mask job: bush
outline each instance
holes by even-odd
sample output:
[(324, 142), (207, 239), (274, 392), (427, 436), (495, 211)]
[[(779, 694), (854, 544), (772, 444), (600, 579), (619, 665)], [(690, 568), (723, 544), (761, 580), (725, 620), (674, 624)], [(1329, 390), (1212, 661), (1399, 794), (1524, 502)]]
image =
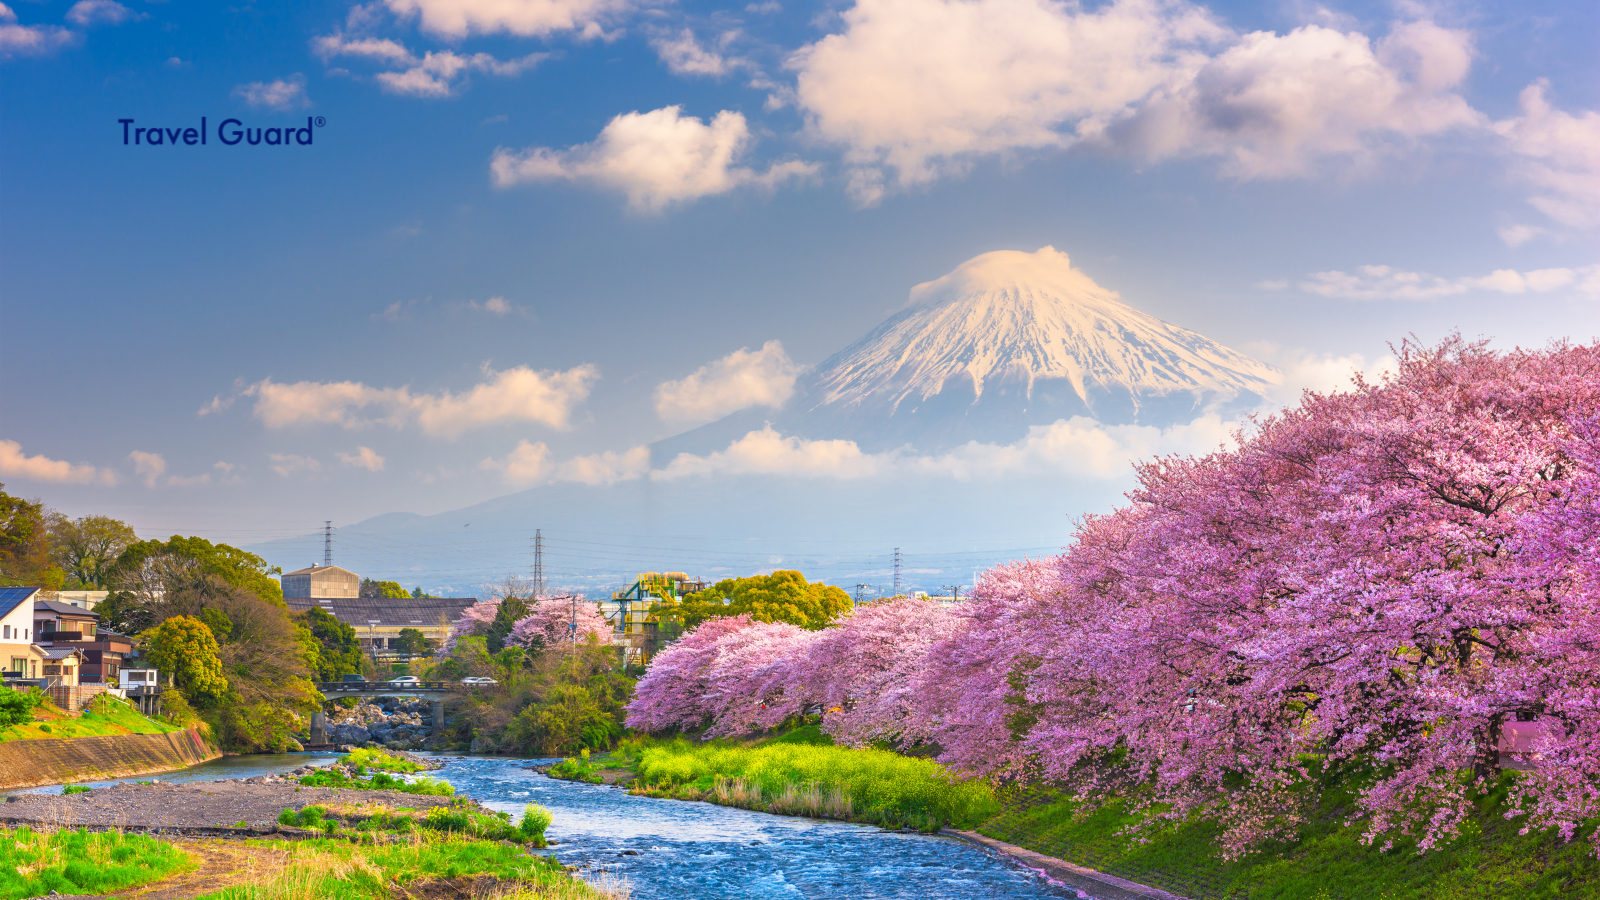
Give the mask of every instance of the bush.
[(382, 750), (359, 748), (342, 757), (340, 761), (369, 769), (392, 772), (412, 773), (423, 770), (423, 766), (415, 761), (395, 756)]
[(552, 822), (553, 818), (550, 812), (539, 804), (530, 804), (526, 808), (518, 828), (523, 840), (538, 847), (542, 847), (546, 844), (544, 835), (546, 830)]
[(87, 793), (92, 790), (90, 787), (82, 785), (69, 785), (63, 785), (62, 795), (69, 795), (83, 793)]
[(33, 721), (33, 710), (43, 703), (44, 695), (30, 688), (26, 690), (0, 689), (0, 727), (29, 723)]
[(109, 894), (193, 868), (189, 858), (176, 846), (142, 835), (125, 834), (117, 831), (90, 833), (86, 829), (39, 831), (26, 827), (0, 828), (0, 900), (14, 900), (51, 894), (88, 895)]

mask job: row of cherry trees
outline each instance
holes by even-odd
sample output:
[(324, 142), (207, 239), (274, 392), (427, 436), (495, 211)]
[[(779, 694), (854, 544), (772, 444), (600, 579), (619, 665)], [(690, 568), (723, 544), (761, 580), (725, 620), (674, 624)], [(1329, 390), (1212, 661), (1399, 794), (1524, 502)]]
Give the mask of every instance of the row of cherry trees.
[(798, 711), (822, 712), (824, 728), (842, 742), (933, 743), (960, 772), (1057, 783), (1088, 802), (1128, 795), (1169, 817), (1207, 816), (1223, 824), (1224, 850), (1233, 855), (1292, 831), (1331, 775), (1357, 792), (1360, 821), (1374, 840), (1414, 834), (1423, 850), (1456, 833), (1479, 795), (1499, 776), (1499, 750), (1509, 725), (1539, 761), (1512, 784), (1512, 804), (1536, 827), (1555, 827), (1570, 839), (1583, 819), (1600, 815), (1600, 353), (1590, 346), (1500, 353), (1455, 339), (1434, 347), (1402, 346), (1397, 373), (1338, 394), (1305, 394), (1299, 406), (1254, 423), (1232, 446), (1204, 456), (1159, 458), (1141, 465), (1128, 506), (1084, 521), (1064, 554), (991, 569), (958, 614), (910, 598), (874, 604), (818, 632), (735, 619), (710, 621), (655, 658), (630, 707), (628, 725), (650, 731), (702, 728), (719, 735), (772, 726)]
[[(530, 650), (552, 647), (572, 640), (574, 621), (577, 627), (576, 638), (582, 643), (593, 635), (602, 645), (609, 640), (613, 627), (593, 603), (578, 595), (559, 595), (529, 602), (528, 614), (515, 621), (505, 642)], [(460, 638), (485, 632), (493, 625), (505, 597), (492, 597), (466, 608), (455, 623), (440, 652), (441, 658), (453, 651)]]

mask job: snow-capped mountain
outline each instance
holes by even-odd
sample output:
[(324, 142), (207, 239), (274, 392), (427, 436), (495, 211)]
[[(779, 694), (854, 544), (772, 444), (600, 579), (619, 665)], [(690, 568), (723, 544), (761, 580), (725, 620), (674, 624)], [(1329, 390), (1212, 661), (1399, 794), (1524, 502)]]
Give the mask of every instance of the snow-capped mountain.
[(1188, 420), (1206, 408), (1237, 409), (1256, 405), (1282, 378), (1276, 369), (1202, 336), (1132, 308), (1070, 264), (1068, 255), (1048, 246), (1035, 252), (995, 251), (972, 258), (944, 277), (913, 287), (907, 304), (873, 331), (802, 376), (792, 399), (780, 410), (748, 410), (658, 445), (658, 452), (703, 452), (769, 422), (782, 433), (814, 439), (847, 438), (872, 451), (909, 444), (921, 451), (932, 452), (969, 441), (1008, 443), (1023, 437), (1029, 427), (1083, 414), (1104, 423), (1166, 425)]

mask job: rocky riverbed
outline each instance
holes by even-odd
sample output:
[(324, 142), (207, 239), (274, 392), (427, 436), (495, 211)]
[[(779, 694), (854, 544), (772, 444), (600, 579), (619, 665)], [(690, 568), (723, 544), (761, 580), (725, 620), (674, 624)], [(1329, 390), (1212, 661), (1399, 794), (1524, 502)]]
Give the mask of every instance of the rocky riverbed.
[(335, 705), (326, 725), (329, 744), (361, 747), (368, 746), (408, 750), (424, 748), (431, 736), (431, 705), (428, 701), (386, 697), (375, 700), (365, 700), (355, 707), (348, 709)]

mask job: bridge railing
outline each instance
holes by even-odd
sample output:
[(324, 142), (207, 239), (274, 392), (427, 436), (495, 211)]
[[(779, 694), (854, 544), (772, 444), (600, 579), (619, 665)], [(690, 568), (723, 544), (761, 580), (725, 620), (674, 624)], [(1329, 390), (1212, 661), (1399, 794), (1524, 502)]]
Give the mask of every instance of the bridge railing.
[(459, 682), (408, 682), (396, 683), (385, 681), (342, 681), (316, 684), (321, 693), (389, 691), (445, 691), (468, 690), (485, 685), (463, 684)]

